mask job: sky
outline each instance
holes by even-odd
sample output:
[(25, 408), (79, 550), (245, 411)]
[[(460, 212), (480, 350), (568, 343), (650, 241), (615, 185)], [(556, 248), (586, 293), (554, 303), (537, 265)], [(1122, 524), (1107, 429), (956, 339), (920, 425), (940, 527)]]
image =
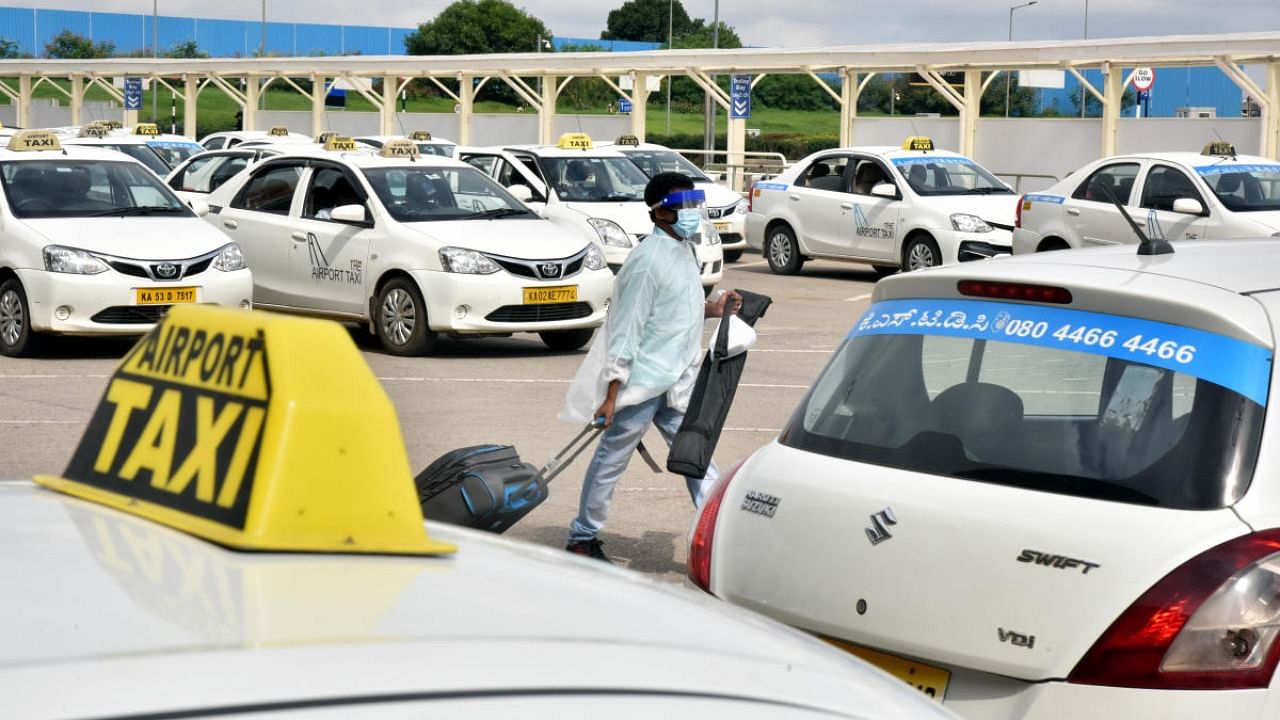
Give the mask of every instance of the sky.
[[(768, 47), (800, 47), (909, 42), (981, 42), (1006, 40), (1009, 32), (1010, 7), (1026, 0), (827, 0), (725, 0), (719, 3), (721, 20), (735, 28), (746, 45)], [(1087, 5), (1089, 38), (1266, 31), (1280, 31), (1280, 0), (1219, 0), (1211, 4), (1194, 0), (1038, 0), (1035, 5), (1014, 11), (1012, 32), (1015, 40), (1080, 39), (1084, 34)], [(0, 6), (48, 8), (130, 13), (150, 13), (155, 5), (161, 15), (259, 19), (265, 1), (267, 20), (410, 27), (430, 19), (452, 0), (233, 0), (53, 0), (0, 0)], [(624, 0), (513, 0), (516, 5), (544, 21), (556, 36), (597, 37), (605, 26), (608, 12)], [(691, 17), (711, 18), (717, 0), (682, 0)]]

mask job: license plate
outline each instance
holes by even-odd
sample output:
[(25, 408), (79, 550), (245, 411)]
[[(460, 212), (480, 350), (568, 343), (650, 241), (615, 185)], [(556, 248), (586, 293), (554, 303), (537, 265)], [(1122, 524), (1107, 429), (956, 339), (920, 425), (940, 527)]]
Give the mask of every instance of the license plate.
[(949, 671), (922, 663), (869, 649), (827, 637), (821, 637), (825, 641), (862, 659), (905, 682), (940, 704), (943, 702), (950, 675)]
[(143, 305), (189, 303), (196, 303), (196, 287), (173, 287), (171, 288), (139, 288), (135, 290), (136, 304)]
[(578, 286), (557, 286), (553, 287), (523, 288), (523, 304), (545, 304), (571, 302), (576, 302), (578, 298)]
[(715, 223), (713, 224), (717, 232), (727, 232), (730, 228), (730, 223)]

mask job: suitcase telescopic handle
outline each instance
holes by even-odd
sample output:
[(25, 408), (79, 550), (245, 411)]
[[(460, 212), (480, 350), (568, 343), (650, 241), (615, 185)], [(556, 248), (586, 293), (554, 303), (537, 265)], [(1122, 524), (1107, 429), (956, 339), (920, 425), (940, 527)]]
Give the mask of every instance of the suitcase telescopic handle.
[(555, 454), (539, 472), (544, 481), (549, 481), (569, 466), (579, 455), (593, 444), (599, 435), (604, 430), (603, 418), (595, 418), (592, 422), (588, 423), (567, 445)]

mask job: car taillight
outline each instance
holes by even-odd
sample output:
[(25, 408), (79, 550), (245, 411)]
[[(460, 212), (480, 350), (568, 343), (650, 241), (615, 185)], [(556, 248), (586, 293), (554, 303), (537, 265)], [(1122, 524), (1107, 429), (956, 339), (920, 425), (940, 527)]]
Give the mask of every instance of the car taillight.
[(739, 462), (719, 479), (705, 501), (690, 543), (688, 563), (688, 577), (696, 586), (710, 593), (711, 556), (715, 529), (721, 504), (724, 496), (734, 476), (743, 463)]
[(1280, 653), (1280, 530), (1269, 530), (1231, 540), (1192, 558), (1158, 582), (1123, 613), (1094, 645), (1067, 678), (1072, 683), (1154, 689), (1222, 689), (1265, 688), (1270, 684)]
[(1019, 196), (1015, 210), (1015, 221), (1014, 225), (1016, 229), (1022, 227), (1021, 223), (1022, 211), (1025, 195)]
[(748, 212), (751, 212), (753, 208), (753, 200), (757, 193), (756, 187), (756, 183), (753, 182), (750, 187), (749, 191), (747, 195), (747, 208)]
[(1068, 289), (1060, 287), (998, 281), (962, 280), (957, 282), (957, 291), (965, 296), (996, 298), (1006, 300), (1064, 304), (1072, 304), (1073, 297)]

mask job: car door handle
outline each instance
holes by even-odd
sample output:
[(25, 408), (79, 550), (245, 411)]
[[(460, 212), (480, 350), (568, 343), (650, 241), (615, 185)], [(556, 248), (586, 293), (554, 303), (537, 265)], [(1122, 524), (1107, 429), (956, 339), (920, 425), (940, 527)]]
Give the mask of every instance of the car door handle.
[(843, 209), (847, 210), (851, 210), (852, 208), (853, 207), (851, 203), (841, 203), (840, 206)]
[(307, 233), (300, 231), (294, 231), (291, 235), (292, 239), (296, 242), (305, 242), (309, 239)]
[(238, 224), (236, 220), (232, 219), (224, 219), (223, 224), (224, 228), (233, 230), (237, 228)]
[(1075, 216), (1080, 216), (1080, 210), (1076, 208), (1067, 208), (1066, 212), (1070, 215)]
[(798, 201), (800, 200), (799, 196), (793, 195), (789, 195), (789, 199), (793, 201)]

